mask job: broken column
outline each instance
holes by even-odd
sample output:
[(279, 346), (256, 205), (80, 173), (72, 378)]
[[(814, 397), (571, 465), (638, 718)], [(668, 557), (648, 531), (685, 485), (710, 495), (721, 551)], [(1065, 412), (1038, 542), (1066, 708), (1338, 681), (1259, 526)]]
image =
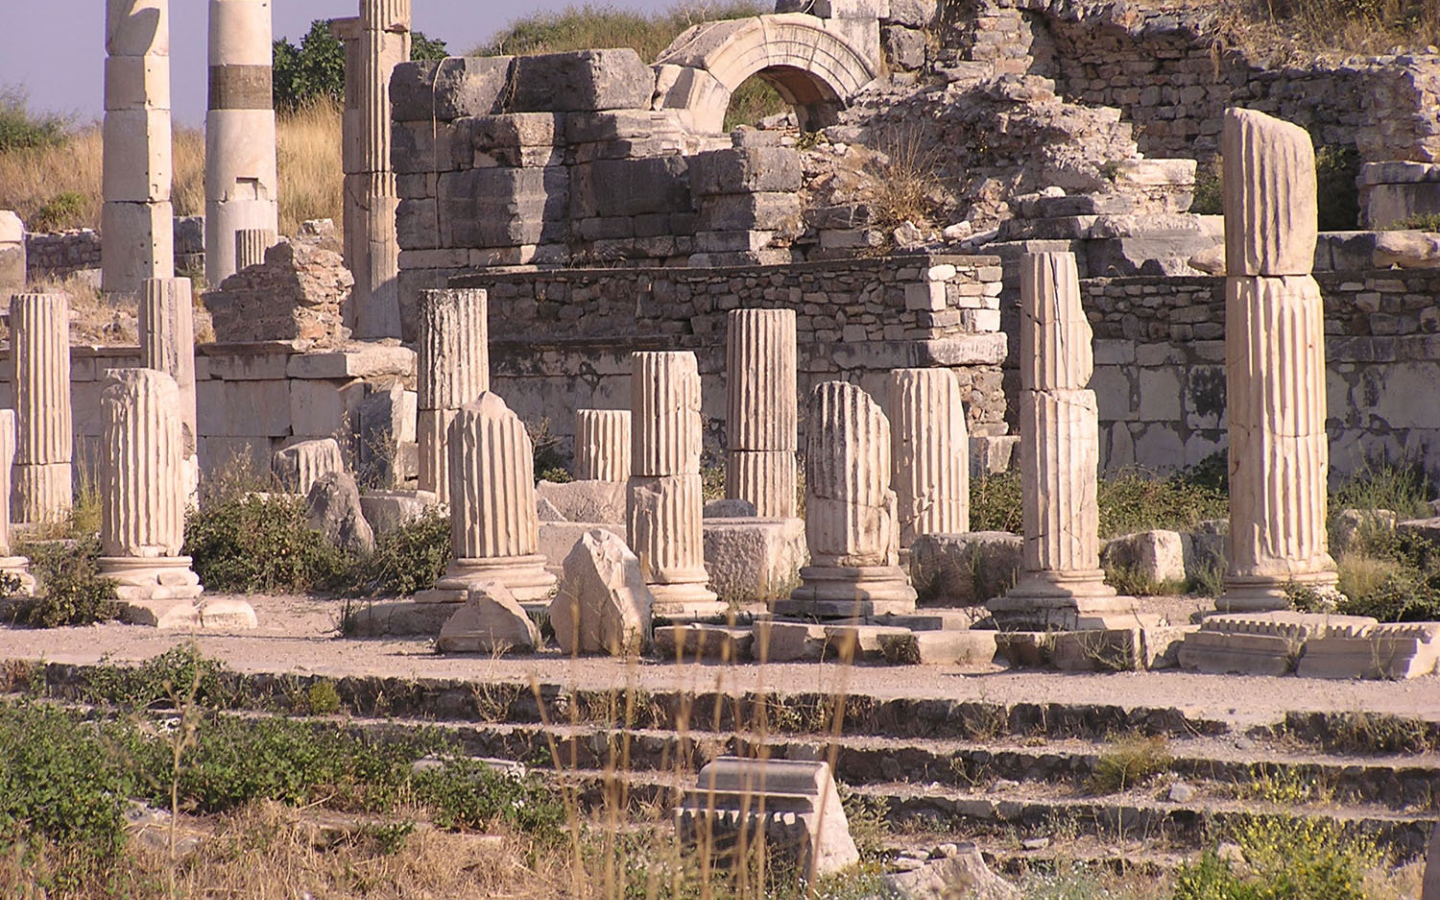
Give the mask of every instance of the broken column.
[(797, 382), (796, 347), (796, 318), (793, 310), (736, 310), (729, 313), (727, 329), (726, 497), (750, 501), (761, 518), (792, 518), (796, 516)]
[(411, 0), (361, 0), (359, 18), (332, 20), (332, 33), (345, 43), (345, 104), (342, 141), (345, 179), (343, 224), (346, 263), (356, 277), (351, 306), (354, 337), (369, 339), (401, 336), (398, 284), (398, 246), (395, 223), (398, 194), (390, 162), (391, 130), (390, 78), (395, 66), (410, 59)]
[(1134, 604), (1106, 585), (1099, 560), (1098, 467), (1098, 411), (1094, 392), (1086, 389), (1093, 373), (1092, 332), (1082, 306), (1075, 259), (1071, 253), (1026, 254), (1021, 264), (1021, 365), (1020, 420), (1022, 433), (1020, 470), (1023, 494), (1024, 545), (1019, 583), (1004, 596), (990, 601), (988, 608), (1001, 627), (1039, 628), (1075, 628), (1104, 624), (1094, 617), (1131, 610)]
[(954, 373), (945, 367), (892, 370), (889, 388), (889, 406), (893, 443), (893, 487), (896, 491), (900, 547), (906, 551), (919, 536), (929, 534), (955, 534), (969, 531), (969, 441), (962, 393)]
[(11, 486), (13, 466), (16, 453), (16, 416), (13, 410), (0, 410), (0, 573), (18, 580), (18, 592), (28, 594), (33, 590), (35, 583), (28, 570), (29, 563), (28, 559), (11, 555)]
[(449, 487), (447, 468), (446, 435), (457, 410), (489, 389), (487, 292), (476, 289), (427, 290), (421, 297), (417, 360), (419, 469), (418, 490), (435, 492), (441, 503), (448, 503)]
[[(266, 251), (278, 242), (276, 231), (272, 228), (243, 228), (235, 231), (233, 237), (233, 261), (231, 268), (237, 271), (264, 264)], [(217, 285), (221, 282), (211, 282)]]
[(844, 617), (910, 613), (915, 609), (916, 594), (898, 563), (898, 531), (895, 519), (896, 500), (891, 488), (891, 436), (889, 422), (878, 404), (858, 386), (835, 381), (819, 384), (812, 392), (807, 410), (806, 485), (806, 535), (812, 563), (800, 570), (802, 583), (789, 600), (775, 603), (776, 613), (825, 617)]
[(434, 589), (416, 595), (418, 602), (464, 602), (474, 586), (487, 582), (500, 583), (520, 602), (545, 600), (551, 592), (557, 579), (545, 570), (546, 558), (537, 553), (539, 530), (533, 474), (533, 447), (524, 425), (497, 394), (485, 392), (456, 411), (447, 436), (449, 492), (452, 531), (452, 561)]
[(15, 294), (10, 305), (11, 350), (15, 368), (14, 403), (17, 419), (17, 447), (14, 473), (15, 521), (26, 524), (62, 520), (72, 509), (72, 412), (68, 298), (62, 294)]
[(707, 616), (724, 610), (708, 586), (709, 577), (704, 565), (702, 522), (704, 501), (700, 465), (702, 436), (700, 379), (695, 354), (687, 352), (634, 352), (631, 388), (632, 471), (627, 490), (627, 541), (640, 560), (643, 576), (653, 595), (656, 615)]
[(138, 312), (138, 329), (142, 364), (147, 368), (165, 372), (175, 381), (179, 394), (179, 409), (183, 431), (184, 455), (188, 461), (197, 457), (197, 419), (192, 284), (189, 278), (147, 279), (142, 284), (142, 297)]
[(103, 132), (102, 289), (106, 292), (137, 293), (143, 279), (173, 276), (172, 147), (171, 127), (168, 0), (107, 0), (106, 11), (105, 110)]
[(1318, 285), (1311, 275), (1318, 229), (1314, 154), (1310, 137), (1303, 129), (1254, 111), (1233, 109), (1226, 112), (1223, 137), (1227, 287), (1226, 346), (1231, 511), (1229, 570), (1218, 609), (1236, 611), (1286, 609), (1286, 586), (1293, 583), (1328, 592), (1337, 584), (1336, 566), (1327, 549), (1326, 513), (1328, 464), (1327, 413), (1323, 302)]
[(574, 462), (575, 466), (574, 477), (578, 480), (594, 480), (618, 483), (625, 483), (631, 475), (631, 435), (630, 412), (626, 410), (581, 409), (576, 411)]
[(159, 370), (137, 369), (107, 369), (101, 397), (102, 445), (100, 464), (102, 575), (115, 581), (118, 599), (128, 607), (124, 617), (136, 623), (169, 626), (192, 624), (199, 618), (194, 602), (203, 591), (188, 557), (182, 557), (186, 504), (182, 424), (179, 389), (172, 378)]
[(272, 83), (272, 0), (209, 0), (209, 96), (206, 122), (205, 225), (206, 240), (205, 271), (207, 282), (216, 286), (237, 271), (236, 234), (245, 228), (278, 233), (276, 133)]

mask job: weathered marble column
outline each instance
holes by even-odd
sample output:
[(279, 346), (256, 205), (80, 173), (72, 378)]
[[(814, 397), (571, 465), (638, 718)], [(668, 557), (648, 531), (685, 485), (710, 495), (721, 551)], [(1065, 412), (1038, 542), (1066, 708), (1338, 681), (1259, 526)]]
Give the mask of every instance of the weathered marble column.
[(172, 169), (168, 0), (106, 0), (105, 115), (103, 129), (102, 289), (106, 292), (138, 293), (142, 279), (171, 277), (174, 273), (173, 216), (171, 201)]
[(16, 453), (16, 417), (13, 410), (0, 410), (0, 572), (18, 580), (20, 593), (30, 594), (36, 583), (28, 571), (29, 561), (24, 557), (12, 556), (11, 533), (11, 486), (13, 465)]
[(244, 228), (278, 233), (276, 130), (272, 83), (272, 0), (209, 0), (209, 95), (206, 125), (206, 176), (205, 265), (207, 282), (215, 286), (237, 271), (236, 234)]
[(419, 469), (418, 490), (434, 492), (442, 503), (448, 502), (449, 488), (446, 442), (449, 427), (457, 410), (489, 390), (487, 292), (476, 289), (427, 290), (421, 294), (417, 362)]
[(184, 430), (184, 452), (186, 457), (194, 457), (197, 446), (197, 423), (192, 283), (189, 278), (147, 279), (142, 286), (142, 297), (138, 312), (138, 330), (143, 367), (164, 372), (174, 380), (179, 392), (179, 410)]
[(1133, 611), (1133, 600), (1119, 597), (1105, 582), (1099, 559), (1097, 483), (1099, 443), (1095, 392), (1086, 389), (1093, 372), (1092, 333), (1083, 308), (1073, 253), (1026, 254), (1021, 265), (1021, 472), (1025, 538), (1019, 582), (1009, 593), (986, 604), (1000, 627), (1037, 628), (1071, 628), (1101, 625), (1105, 614)]
[(633, 355), (631, 394), (632, 471), (627, 490), (627, 539), (640, 561), (642, 574), (655, 599), (655, 612), (660, 615), (705, 616), (722, 612), (724, 607), (708, 587), (709, 577), (704, 565), (703, 534), (703, 490), (700, 468), (702, 425), (700, 413), (701, 389), (696, 357), (690, 352), (638, 352)]
[(595, 480), (619, 483), (627, 482), (631, 473), (631, 413), (627, 410), (610, 410), (582, 409), (576, 411), (575, 440), (574, 444), (575, 478), (579, 480)]
[(265, 253), (279, 241), (275, 229), (257, 228), (242, 228), (233, 233), (233, 255), (232, 270), (237, 271), (265, 263)]
[(898, 562), (898, 534), (895, 493), (890, 489), (892, 440), (889, 421), (878, 404), (857, 385), (832, 381), (815, 386), (807, 406), (806, 479), (806, 534), (812, 563), (800, 570), (802, 583), (789, 600), (775, 603), (775, 612), (788, 615), (843, 617), (913, 613), (916, 596)]
[(68, 298), (62, 294), (15, 294), (10, 303), (11, 346), (15, 369), (14, 402), (17, 419), (17, 446), (14, 473), (15, 521), (29, 524), (64, 519), (73, 506), (72, 469), (73, 438)]
[(395, 214), (398, 198), (390, 159), (391, 129), (388, 87), (393, 68), (410, 57), (411, 0), (361, 0), (359, 18), (332, 20), (332, 32), (346, 44), (346, 96), (343, 139), (345, 261), (356, 278), (351, 300), (355, 338), (400, 337), (398, 274), (398, 242), (395, 229)]
[(900, 547), (906, 551), (918, 536), (929, 534), (951, 534), (969, 531), (969, 440), (962, 394), (954, 373), (945, 367), (892, 370), (889, 388), (889, 406), (893, 443), (893, 487), (897, 495)]
[(793, 310), (735, 310), (728, 314), (727, 335), (726, 497), (750, 501), (763, 518), (793, 518), (796, 514), (797, 387), (796, 341), (796, 318)]
[(1328, 464), (1327, 412), (1323, 301), (1311, 273), (1317, 238), (1316, 180), (1312, 142), (1304, 129), (1251, 110), (1231, 109), (1226, 112), (1223, 135), (1227, 265), (1226, 349), (1231, 509), (1229, 569), (1217, 608), (1230, 611), (1286, 609), (1285, 587), (1293, 582), (1326, 592), (1337, 585), (1336, 566), (1327, 549), (1326, 515)]
[(471, 587), (484, 582), (500, 582), (519, 601), (543, 601), (551, 593), (557, 579), (545, 570), (546, 558), (538, 554), (539, 526), (534, 485), (532, 444), (524, 425), (498, 395), (486, 391), (456, 411), (448, 433), (448, 470), (452, 532), (452, 562), (434, 589), (416, 595), (418, 602), (464, 602)]

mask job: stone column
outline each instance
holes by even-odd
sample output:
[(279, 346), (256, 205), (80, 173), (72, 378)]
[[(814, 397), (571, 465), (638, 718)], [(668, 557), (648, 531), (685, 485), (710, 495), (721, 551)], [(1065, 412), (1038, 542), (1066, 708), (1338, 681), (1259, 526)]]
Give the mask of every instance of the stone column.
[(102, 446), (99, 469), (102, 512), (100, 574), (117, 582), (117, 597), (126, 605), (125, 618), (142, 624), (179, 625), (196, 624), (199, 614), (194, 602), (203, 593), (198, 578), (190, 567), (191, 559), (179, 555), (183, 544), (186, 507), (182, 422), (178, 387), (169, 375), (153, 369), (107, 369), (101, 396)]
[(138, 330), (143, 367), (164, 372), (174, 380), (179, 392), (179, 410), (184, 430), (184, 453), (187, 458), (195, 456), (197, 449), (197, 423), (192, 283), (189, 278), (149, 279), (142, 284), (142, 297), (138, 312)]
[(700, 467), (702, 437), (700, 377), (693, 352), (638, 352), (633, 355), (631, 394), (632, 471), (627, 490), (627, 541), (640, 560), (642, 574), (655, 599), (656, 614), (672, 616), (708, 616), (725, 609), (708, 588), (709, 577), (704, 565), (703, 534), (703, 490)]
[(168, 0), (106, 0), (105, 112), (103, 130), (102, 289), (106, 292), (136, 293), (143, 279), (173, 276), (172, 147), (171, 129)]
[(575, 476), (577, 480), (594, 480), (621, 483), (627, 482), (631, 473), (631, 413), (627, 410), (606, 410), (582, 409), (576, 411), (575, 442)]
[(951, 534), (969, 531), (969, 441), (962, 393), (954, 373), (945, 367), (892, 370), (890, 382), (889, 403), (893, 443), (893, 486), (897, 496), (900, 547), (906, 551), (918, 536), (929, 534)]
[(390, 164), (391, 122), (388, 86), (394, 67), (410, 58), (411, 0), (361, 0), (359, 18), (332, 21), (332, 32), (346, 43), (346, 97), (343, 138), (345, 183), (344, 196), (345, 261), (355, 277), (351, 306), (355, 338), (400, 337), (398, 274), (398, 242), (394, 223), (398, 196)]
[(417, 346), (417, 391), (419, 459), (418, 490), (435, 492), (441, 503), (448, 503), (449, 491), (446, 442), (448, 430), (457, 410), (489, 390), (487, 292), (476, 289), (424, 291), (421, 296), (419, 332)]
[(275, 229), (257, 228), (244, 228), (235, 231), (233, 235), (234, 254), (231, 273), (264, 263), (266, 252), (278, 242)]
[(888, 418), (868, 394), (855, 385), (831, 381), (815, 386), (807, 409), (806, 486), (806, 535), (812, 563), (800, 570), (802, 583), (789, 600), (775, 603), (775, 613), (825, 617), (845, 617), (913, 613), (916, 596), (898, 562), (898, 535), (895, 494), (890, 489), (892, 440)]
[(14, 410), (0, 410), (0, 572), (18, 580), (20, 593), (30, 594), (36, 584), (28, 571), (29, 560), (23, 557), (12, 556), (11, 533), (11, 490), (12, 472), (16, 451), (16, 418)]
[(751, 502), (762, 518), (793, 518), (796, 514), (797, 389), (796, 340), (796, 318), (793, 310), (735, 310), (728, 314), (727, 337), (726, 496)]
[(1328, 465), (1327, 412), (1323, 302), (1311, 273), (1317, 237), (1316, 182), (1312, 142), (1305, 130), (1254, 111), (1233, 109), (1226, 112), (1223, 135), (1227, 264), (1226, 346), (1231, 512), (1229, 570), (1217, 609), (1236, 611), (1286, 609), (1285, 586), (1294, 582), (1322, 591), (1333, 590), (1338, 581), (1335, 565), (1327, 550), (1326, 514)]
[(10, 305), (11, 346), (15, 369), (14, 402), (17, 419), (17, 443), (14, 492), (16, 521), (28, 524), (64, 519), (73, 507), (72, 464), (73, 440), (68, 298), (62, 294), (15, 294)]
[(272, 0), (209, 0), (209, 95), (206, 125), (206, 234), (205, 279), (214, 287), (237, 271), (236, 233), (248, 229), (278, 233), (276, 130), (272, 85)]
[(472, 586), (486, 582), (500, 583), (521, 602), (545, 600), (551, 593), (557, 579), (545, 570), (546, 558), (538, 553), (539, 528), (533, 474), (533, 447), (524, 425), (498, 395), (486, 391), (456, 411), (447, 436), (453, 560), (435, 589), (417, 594), (418, 602), (464, 602)]
[(1019, 582), (1009, 593), (986, 604), (999, 625), (1006, 628), (1072, 628), (1104, 625), (1103, 615), (1133, 611), (1133, 600), (1119, 597), (1105, 582), (1099, 559), (1097, 483), (1099, 444), (1095, 393), (1086, 388), (1093, 374), (1092, 333), (1083, 309), (1074, 255), (1067, 253), (1026, 254), (1021, 265), (1021, 471), (1025, 538)]

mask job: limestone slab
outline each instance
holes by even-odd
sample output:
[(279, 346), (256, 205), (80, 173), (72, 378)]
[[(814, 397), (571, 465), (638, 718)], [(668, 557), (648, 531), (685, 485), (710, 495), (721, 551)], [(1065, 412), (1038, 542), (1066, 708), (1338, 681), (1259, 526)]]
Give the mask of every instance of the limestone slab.
[(480, 653), (496, 655), (512, 652), (532, 652), (540, 642), (539, 631), (514, 596), (499, 583), (479, 584), (470, 590), (466, 602), (446, 621), (439, 634), (435, 648), (441, 653)]

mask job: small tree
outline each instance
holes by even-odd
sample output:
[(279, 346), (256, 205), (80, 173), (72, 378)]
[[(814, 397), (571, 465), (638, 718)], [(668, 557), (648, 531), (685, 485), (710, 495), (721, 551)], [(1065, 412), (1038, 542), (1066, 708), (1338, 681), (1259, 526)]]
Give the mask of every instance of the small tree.
[[(343, 43), (331, 34), (329, 20), (315, 20), (298, 46), (283, 38), (273, 43), (273, 91), (275, 107), (279, 110), (289, 111), (322, 98), (328, 98), (337, 103), (343, 102), (345, 57)], [(419, 31), (412, 33), (412, 60), (444, 58), (447, 54), (446, 41), (429, 38)]]

